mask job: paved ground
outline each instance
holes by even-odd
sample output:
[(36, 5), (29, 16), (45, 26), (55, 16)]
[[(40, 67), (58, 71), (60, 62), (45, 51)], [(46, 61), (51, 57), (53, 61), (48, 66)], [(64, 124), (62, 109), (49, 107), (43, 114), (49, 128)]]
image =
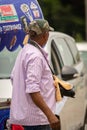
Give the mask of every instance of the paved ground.
[(85, 127), (85, 130), (87, 130), (87, 124)]
[[(87, 104), (84, 104), (85, 91), (85, 87), (84, 89), (79, 89), (78, 93), (76, 95), (75, 99), (69, 98), (69, 99), (66, 103), (63, 110), (62, 110), (60, 114), (61, 122), (62, 130), (76, 130), (80, 129), (83, 125), (84, 124), (85, 110), (86, 107), (84, 106)], [(85, 127), (85, 130), (87, 130), (87, 124)]]

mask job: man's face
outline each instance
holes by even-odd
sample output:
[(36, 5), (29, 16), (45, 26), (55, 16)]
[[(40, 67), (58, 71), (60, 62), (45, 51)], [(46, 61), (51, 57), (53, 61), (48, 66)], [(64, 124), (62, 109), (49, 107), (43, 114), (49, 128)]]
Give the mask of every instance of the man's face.
[(49, 35), (49, 31), (46, 31), (44, 35), (44, 38), (45, 42), (44, 42), (46, 45)]
[(44, 32), (44, 34), (42, 36), (42, 45), (40, 46), (44, 47), (46, 44), (49, 36), (49, 32), (47, 31), (48, 32)]

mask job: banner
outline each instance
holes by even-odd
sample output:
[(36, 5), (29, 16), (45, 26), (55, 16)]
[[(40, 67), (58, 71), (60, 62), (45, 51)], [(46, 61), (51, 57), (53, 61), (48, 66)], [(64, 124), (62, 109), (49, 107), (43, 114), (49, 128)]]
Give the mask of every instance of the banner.
[(8, 108), (5, 109), (5, 108), (1, 109), (0, 110), (0, 130), (5, 130), (6, 128), (5, 129), (6, 123), (6, 121), (9, 117), (10, 109)]
[(37, 0), (0, 0), (0, 53), (4, 48), (5, 47), (10, 51), (14, 51), (19, 45), (23, 46), (23, 42), (25, 35), (24, 31), (23, 30), (23, 26), (21, 20), (21, 18), (27, 18), (23, 20), (27, 20), (28, 23), (34, 19), (41, 19), (43, 18), (43, 14), (41, 9)]

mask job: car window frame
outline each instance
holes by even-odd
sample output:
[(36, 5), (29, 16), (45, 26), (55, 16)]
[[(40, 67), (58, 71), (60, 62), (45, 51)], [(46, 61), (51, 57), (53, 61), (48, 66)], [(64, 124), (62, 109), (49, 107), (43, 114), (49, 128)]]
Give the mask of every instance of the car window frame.
[(59, 53), (58, 50), (58, 48), (57, 48), (54, 40), (52, 38), (51, 45), (51, 60), (54, 72), (56, 75), (60, 75), (61, 73), (61, 69), (62, 67), (61, 66), (60, 59), (57, 54)]

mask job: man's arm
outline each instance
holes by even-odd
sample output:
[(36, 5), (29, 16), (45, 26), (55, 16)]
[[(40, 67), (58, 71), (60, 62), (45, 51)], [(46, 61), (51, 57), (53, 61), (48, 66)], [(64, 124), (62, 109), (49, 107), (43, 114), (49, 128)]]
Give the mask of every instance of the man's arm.
[(59, 130), (60, 126), (60, 121), (58, 119), (50, 109), (45, 102), (42, 97), (40, 93), (41, 92), (35, 92), (37, 93), (32, 93), (30, 94), (33, 101), (44, 113), (47, 117), (50, 124), (53, 130)]

